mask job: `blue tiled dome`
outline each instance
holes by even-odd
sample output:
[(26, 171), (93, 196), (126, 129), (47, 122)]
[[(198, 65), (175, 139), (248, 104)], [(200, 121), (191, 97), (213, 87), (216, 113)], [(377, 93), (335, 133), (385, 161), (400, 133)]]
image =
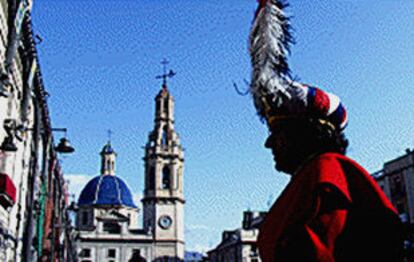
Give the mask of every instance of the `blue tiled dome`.
[(78, 205), (121, 205), (131, 207), (136, 207), (132, 199), (131, 193), (127, 186), (123, 180), (115, 176), (107, 175), (102, 175), (96, 177), (89, 181), (83, 189), (81, 193), (78, 201)]

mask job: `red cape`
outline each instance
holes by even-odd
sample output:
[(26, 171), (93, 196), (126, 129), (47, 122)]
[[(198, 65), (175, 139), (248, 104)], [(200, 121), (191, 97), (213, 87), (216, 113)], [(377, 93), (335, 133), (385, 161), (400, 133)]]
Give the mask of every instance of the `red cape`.
[(312, 217), (312, 210), (314, 194), (319, 186), (324, 185), (334, 186), (351, 204), (356, 205), (360, 208), (370, 210), (390, 210), (397, 214), (396, 210), (377, 184), (367, 171), (354, 161), (342, 155), (335, 153), (325, 153), (314, 158), (307, 163), (292, 179), (284, 191), (271, 208), (260, 228), (257, 244), (263, 262), (273, 262), (275, 257), (276, 246), (282, 235), (287, 228), (292, 225), (303, 222), (305, 218)]

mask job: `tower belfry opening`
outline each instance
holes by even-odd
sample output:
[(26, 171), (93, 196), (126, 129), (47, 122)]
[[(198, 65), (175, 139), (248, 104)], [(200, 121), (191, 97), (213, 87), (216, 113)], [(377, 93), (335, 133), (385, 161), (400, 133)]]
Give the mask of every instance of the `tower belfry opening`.
[(170, 189), (170, 170), (168, 166), (164, 166), (162, 173), (162, 189)]

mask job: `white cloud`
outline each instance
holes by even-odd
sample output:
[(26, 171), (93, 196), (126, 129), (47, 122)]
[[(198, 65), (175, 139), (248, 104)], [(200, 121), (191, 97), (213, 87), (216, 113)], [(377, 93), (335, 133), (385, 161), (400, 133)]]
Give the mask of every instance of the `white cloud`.
[(215, 230), (211, 227), (205, 225), (197, 224), (188, 224), (190, 225), (186, 225), (186, 230), (205, 230), (212, 231)]
[(192, 246), (186, 247), (186, 251), (193, 252), (198, 252), (203, 254), (206, 255), (207, 251), (211, 250), (213, 248), (209, 248), (204, 245), (200, 244), (197, 244)]
[(187, 224), (185, 226), (186, 248), (187, 251), (195, 251), (200, 252), (204, 254), (208, 251), (214, 248), (220, 241), (221, 231), (215, 227), (208, 226), (203, 224)]

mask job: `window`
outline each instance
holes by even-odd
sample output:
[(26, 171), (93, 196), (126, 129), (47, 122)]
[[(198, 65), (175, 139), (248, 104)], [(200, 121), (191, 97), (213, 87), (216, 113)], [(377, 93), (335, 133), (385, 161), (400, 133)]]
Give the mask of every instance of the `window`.
[(167, 99), (163, 101), (165, 102), (163, 103), (164, 105), (164, 112), (167, 113), (168, 113), (169, 109), (168, 111), (168, 106), (169, 104)]
[(85, 258), (89, 258), (91, 255), (91, 250), (89, 249), (82, 249), (79, 255), (79, 257)]
[(129, 262), (142, 262), (146, 261), (141, 255), (141, 251), (138, 249), (133, 249), (131, 256), (129, 260)]
[(258, 256), (257, 248), (254, 244), (253, 246), (252, 244), (250, 252), (250, 256), (254, 257)]
[(394, 175), (392, 178), (391, 189), (392, 187), (392, 193), (395, 195), (400, 195), (404, 193), (404, 185), (402, 179), (399, 175)]
[(168, 166), (166, 166), (163, 168), (162, 175), (162, 189), (169, 189), (170, 187), (170, 170)]
[(155, 167), (153, 166), (151, 166), (149, 172), (148, 177), (149, 175), (148, 180), (149, 182), (148, 187), (150, 190), (154, 190), (155, 188)]
[(108, 233), (111, 234), (117, 234), (121, 233), (121, 228), (119, 224), (118, 223), (110, 222), (105, 222), (103, 225), (103, 231)]
[(168, 130), (166, 125), (163, 129), (162, 136), (162, 145), (167, 145), (168, 134)]
[(158, 257), (159, 261), (164, 262), (175, 262), (178, 260), (175, 258), (167, 256), (162, 256), (164, 257), (159, 258)]
[(88, 211), (83, 211), (81, 214), (81, 224), (84, 225), (88, 225)]
[(108, 249), (107, 257), (108, 256), (110, 258), (116, 258), (116, 249)]

